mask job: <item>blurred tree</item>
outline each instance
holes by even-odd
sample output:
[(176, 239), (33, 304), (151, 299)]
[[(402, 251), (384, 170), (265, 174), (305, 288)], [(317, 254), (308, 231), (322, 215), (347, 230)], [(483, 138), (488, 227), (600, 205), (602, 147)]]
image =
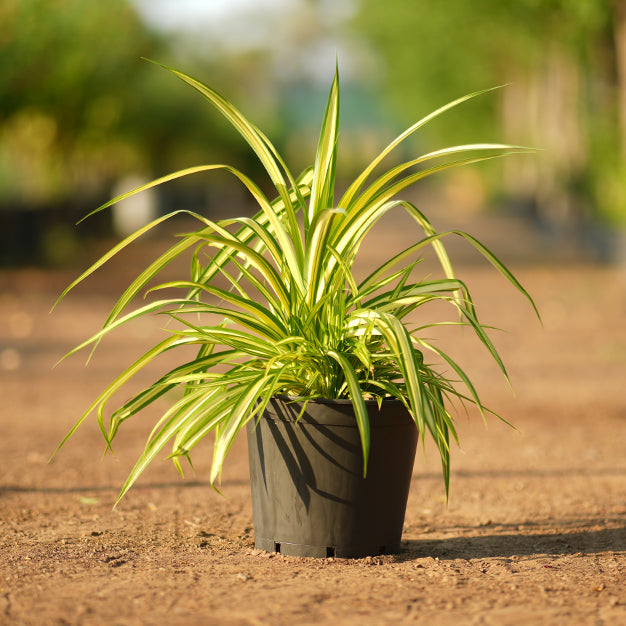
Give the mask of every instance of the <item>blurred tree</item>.
[[(201, 162), (226, 159), (244, 167), (248, 161), (243, 141), (190, 89), (166, 71), (140, 60), (142, 56), (169, 63), (176, 53), (168, 36), (148, 31), (128, 0), (1, 0), (0, 5), (0, 221), (0, 262), (33, 261), (64, 255), (58, 251), (61, 242), (72, 242), (72, 223), (108, 197), (116, 181), (129, 173), (149, 177)], [(237, 95), (242, 93), (241, 77), (254, 71), (254, 61), (242, 63), (240, 71), (215, 59), (212, 63), (202, 62), (200, 77), (210, 75), (212, 82)], [(195, 194), (196, 206), (204, 201), (197, 182), (191, 191), (185, 186), (166, 190), (165, 203), (185, 193)], [(90, 219), (84, 228), (105, 232), (109, 222)], [(183, 68), (190, 73), (200, 68), (200, 57), (196, 57)], [(69, 244), (66, 256), (74, 254)]]
[(369, 39), (382, 58), (386, 72), (384, 90), (397, 111), (408, 120), (462, 94), (503, 83), (514, 83), (500, 92), (500, 99), (489, 98), (446, 118), (429, 130), (440, 139), (453, 141), (502, 136), (492, 125), (499, 118), (509, 142), (533, 144), (545, 150), (539, 158), (505, 164), (507, 191), (532, 204), (543, 219), (566, 223), (589, 212), (604, 219), (626, 223), (626, 36), (626, 9), (623, 0), (518, 0), (509, 3), (498, 0), (447, 0), (443, 2), (435, 0), (388, 0), (384, 4), (371, 0), (361, 0), (361, 10), (353, 24)]
[[(148, 31), (127, 0), (4, 0), (0, 5), (0, 95), (0, 204), (53, 204), (70, 201), (84, 205), (84, 201), (105, 193), (119, 176), (136, 170), (152, 176), (194, 163), (201, 152), (203, 159), (239, 151), (238, 139), (204, 103), (198, 95), (164, 70), (142, 61), (141, 56), (167, 62), (175, 55), (168, 38)], [(223, 85), (226, 92), (234, 82), (234, 95), (243, 91), (246, 76), (254, 75), (255, 63), (250, 59), (239, 65), (202, 62), (201, 76), (211, 74), (211, 81)], [(200, 60), (197, 56), (183, 68), (192, 73), (200, 67)]]
[(129, 103), (120, 87), (136, 84), (140, 57), (153, 55), (159, 47), (159, 41), (144, 29), (126, 0), (110, 0), (105, 3), (89, 0), (4, 0), (0, 7), (0, 53), (2, 58), (0, 72), (0, 202), (30, 205), (53, 203), (102, 193), (103, 187), (120, 169), (145, 167), (146, 158), (136, 144), (138, 130), (128, 113)]

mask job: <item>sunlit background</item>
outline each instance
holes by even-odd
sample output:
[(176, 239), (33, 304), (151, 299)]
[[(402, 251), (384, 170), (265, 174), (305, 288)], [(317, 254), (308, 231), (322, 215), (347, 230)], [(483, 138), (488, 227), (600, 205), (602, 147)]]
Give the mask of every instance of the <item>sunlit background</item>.
[(481, 89), (507, 84), (437, 121), (416, 139), (419, 148), (434, 149), (459, 142), (502, 141), (541, 148), (537, 155), (444, 176), (432, 191), (440, 200), (436, 210), (462, 216), (514, 215), (543, 235), (544, 246), (561, 246), (588, 259), (624, 263), (626, 233), (626, 4), (617, 0), (445, 0), (106, 0), (1, 0), (0, 15), (0, 263), (4, 265), (61, 265), (77, 261), (90, 241), (120, 235), (152, 216), (176, 208), (189, 208), (213, 216), (247, 210), (245, 194), (225, 175), (201, 175), (147, 196), (130, 211), (113, 211), (75, 227), (79, 218), (121, 190), (177, 168), (211, 162), (229, 162), (264, 181), (243, 141), (199, 96), (165, 70), (142, 59), (149, 58), (188, 72), (222, 92), (274, 140), (295, 172), (311, 164), (326, 94), (337, 62), (342, 84), (340, 176), (349, 177), (406, 126), (450, 99)]

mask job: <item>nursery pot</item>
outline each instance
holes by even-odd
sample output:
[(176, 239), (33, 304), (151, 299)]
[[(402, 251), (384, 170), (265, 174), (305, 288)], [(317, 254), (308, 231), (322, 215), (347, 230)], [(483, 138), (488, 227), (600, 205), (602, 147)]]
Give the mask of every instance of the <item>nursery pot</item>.
[(366, 402), (369, 416), (371, 441), (367, 475), (363, 478), (363, 459), (361, 441), (352, 404), (349, 400), (310, 400), (298, 421), (304, 403), (285, 397), (274, 397), (257, 423), (251, 419), (247, 427), (255, 541), (256, 548), (288, 555), (315, 557), (359, 557), (398, 552), (400, 543), (417, 441), (417, 427), (402, 402), (396, 400), (384, 401), (380, 410), (374, 401)]

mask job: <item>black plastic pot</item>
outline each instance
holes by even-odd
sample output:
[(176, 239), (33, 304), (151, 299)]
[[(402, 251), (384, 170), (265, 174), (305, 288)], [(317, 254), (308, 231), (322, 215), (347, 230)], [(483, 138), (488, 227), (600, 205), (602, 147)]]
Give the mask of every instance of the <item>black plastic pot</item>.
[(305, 412), (297, 423), (303, 404), (282, 397), (272, 399), (258, 424), (248, 422), (248, 441), (255, 538), (256, 548), (288, 555), (315, 557), (357, 557), (399, 552), (417, 440), (417, 430), (413, 420), (400, 401), (385, 401), (379, 411), (376, 402), (367, 402), (371, 432), (371, 446), (366, 478), (363, 477), (363, 460), (361, 443), (352, 405), (349, 400), (309, 401)]

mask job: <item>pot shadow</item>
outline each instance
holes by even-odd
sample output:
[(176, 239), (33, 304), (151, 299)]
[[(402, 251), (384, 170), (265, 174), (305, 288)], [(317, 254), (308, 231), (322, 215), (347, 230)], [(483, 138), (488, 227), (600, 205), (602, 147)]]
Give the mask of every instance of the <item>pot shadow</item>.
[[(590, 530), (559, 531), (558, 524), (553, 531), (536, 534), (520, 533), (490, 534), (471, 537), (465, 536), (437, 539), (411, 539), (402, 541), (402, 552), (397, 555), (398, 561), (409, 561), (421, 558), (430, 557), (440, 560), (502, 558), (521, 556), (532, 557), (559, 556), (608, 553), (626, 555), (626, 526), (622, 523), (615, 527)], [(605, 520), (598, 520), (598, 526)]]

